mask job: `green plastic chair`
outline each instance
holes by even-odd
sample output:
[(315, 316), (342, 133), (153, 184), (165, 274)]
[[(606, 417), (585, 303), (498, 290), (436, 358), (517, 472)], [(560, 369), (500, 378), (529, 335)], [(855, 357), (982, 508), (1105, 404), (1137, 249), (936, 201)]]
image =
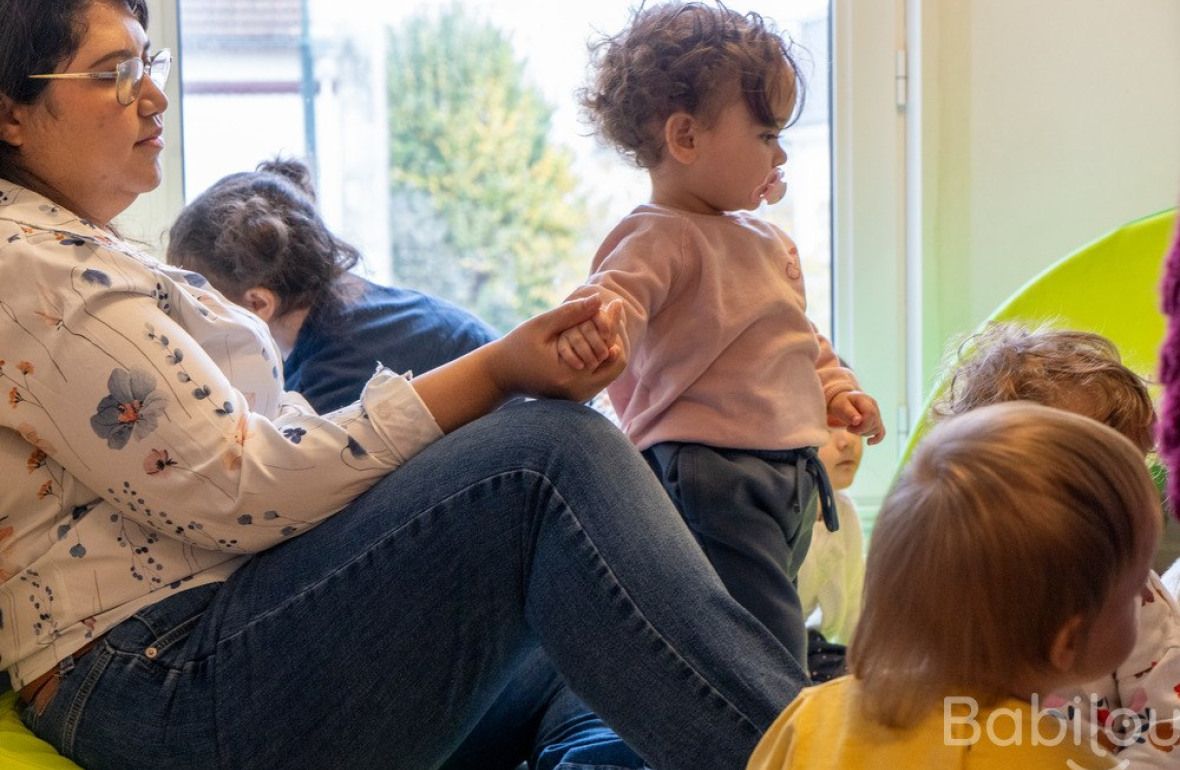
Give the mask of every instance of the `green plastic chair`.
[[(1056, 327), (1086, 330), (1106, 336), (1116, 344), (1126, 365), (1149, 380), (1155, 378), (1158, 352), (1164, 336), (1165, 320), (1160, 307), (1159, 289), (1165, 256), (1174, 230), (1177, 212), (1172, 209), (1128, 223), (1056, 262), (1024, 285), (990, 315), (980, 328), (993, 321), (1022, 321), (1032, 324), (1049, 323)], [(899, 468), (904, 465), (917, 442), (930, 426), (930, 406), (947, 386), (944, 378), (935, 383), (899, 462)]]
[(51, 745), (32, 734), (20, 721), (17, 710), (16, 693), (10, 690), (0, 695), (0, 768), (7, 770), (81, 770), (76, 764), (59, 755)]

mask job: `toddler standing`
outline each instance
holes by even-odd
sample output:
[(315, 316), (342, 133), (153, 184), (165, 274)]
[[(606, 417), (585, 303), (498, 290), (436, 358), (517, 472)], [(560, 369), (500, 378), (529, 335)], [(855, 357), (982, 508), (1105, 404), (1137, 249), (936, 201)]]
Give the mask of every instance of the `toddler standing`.
[[(796, 574), (807, 550), (819, 497), (828, 529), (838, 527), (830, 489), (814, 448), (827, 441), (829, 420), (879, 442), (885, 433), (875, 400), (863, 392), (806, 315), (805, 292), (797, 248), (782, 230), (743, 211), (780, 199), (784, 188), (779, 167), (787, 160), (779, 136), (795, 114), (801, 85), (788, 42), (757, 14), (739, 14), (716, 4), (669, 2), (639, 10), (626, 30), (593, 48), (594, 81), (582, 94), (583, 106), (600, 134), (650, 174), (652, 197), (618, 224), (597, 251), (588, 282), (574, 296), (597, 294), (622, 306), (621, 343), (629, 366), (607, 391), (625, 432), (647, 458), (732, 595), (765, 624), (801, 662), (806, 657), (806, 637), (796, 586)], [(562, 336), (558, 351), (571, 366), (594, 365), (603, 355), (594, 347), (595, 329), (589, 323)]]

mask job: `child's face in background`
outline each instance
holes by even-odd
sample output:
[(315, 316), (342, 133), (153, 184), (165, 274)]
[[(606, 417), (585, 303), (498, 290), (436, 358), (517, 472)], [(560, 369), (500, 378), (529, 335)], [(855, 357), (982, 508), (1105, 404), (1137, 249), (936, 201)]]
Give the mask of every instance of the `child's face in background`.
[(699, 133), (700, 151), (695, 178), (700, 181), (698, 195), (708, 206), (717, 211), (733, 211), (758, 208), (759, 202), (755, 192), (765, 186), (768, 176), (788, 159), (780, 141), (781, 133), (793, 114), (796, 100), (794, 75), (785, 65), (772, 103), (776, 124), (767, 126), (755, 118), (744, 100), (736, 94), (719, 112), (711, 125)]
[(830, 440), (818, 450), (819, 458), (827, 471), (834, 489), (845, 489), (852, 484), (861, 460), (863, 449), (863, 438), (843, 428), (829, 428)]

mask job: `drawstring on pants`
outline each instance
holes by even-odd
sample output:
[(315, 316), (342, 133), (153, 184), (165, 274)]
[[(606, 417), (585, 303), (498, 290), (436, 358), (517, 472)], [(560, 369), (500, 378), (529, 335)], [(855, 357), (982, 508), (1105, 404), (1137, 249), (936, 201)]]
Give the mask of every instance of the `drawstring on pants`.
[(835, 532), (840, 528), (833, 490), (827, 471), (818, 457), (817, 449), (810, 447), (804, 447), (796, 450), (795, 468), (796, 472), (794, 505), (796, 513), (801, 513), (803, 504), (802, 494), (804, 474), (810, 469), (814, 471), (818, 484), (817, 492), (823, 520), (828, 531)]

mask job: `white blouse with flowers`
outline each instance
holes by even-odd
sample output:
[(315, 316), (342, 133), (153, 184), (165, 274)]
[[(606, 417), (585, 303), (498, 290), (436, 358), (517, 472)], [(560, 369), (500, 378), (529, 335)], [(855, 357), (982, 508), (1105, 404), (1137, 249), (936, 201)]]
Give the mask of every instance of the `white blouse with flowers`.
[(283, 392), (280, 356), (262, 321), (224, 299), (199, 275), (162, 264), (31, 191), (0, 179), (0, 663), (18, 688), (54, 666), (56, 662), (142, 607), (180, 590), (227, 578), (246, 554), (263, 550), (314, 526), (442, 434), (406, 378), (384, 369), (374, 373), (359, 403), (320, 417), (296, 394)]

